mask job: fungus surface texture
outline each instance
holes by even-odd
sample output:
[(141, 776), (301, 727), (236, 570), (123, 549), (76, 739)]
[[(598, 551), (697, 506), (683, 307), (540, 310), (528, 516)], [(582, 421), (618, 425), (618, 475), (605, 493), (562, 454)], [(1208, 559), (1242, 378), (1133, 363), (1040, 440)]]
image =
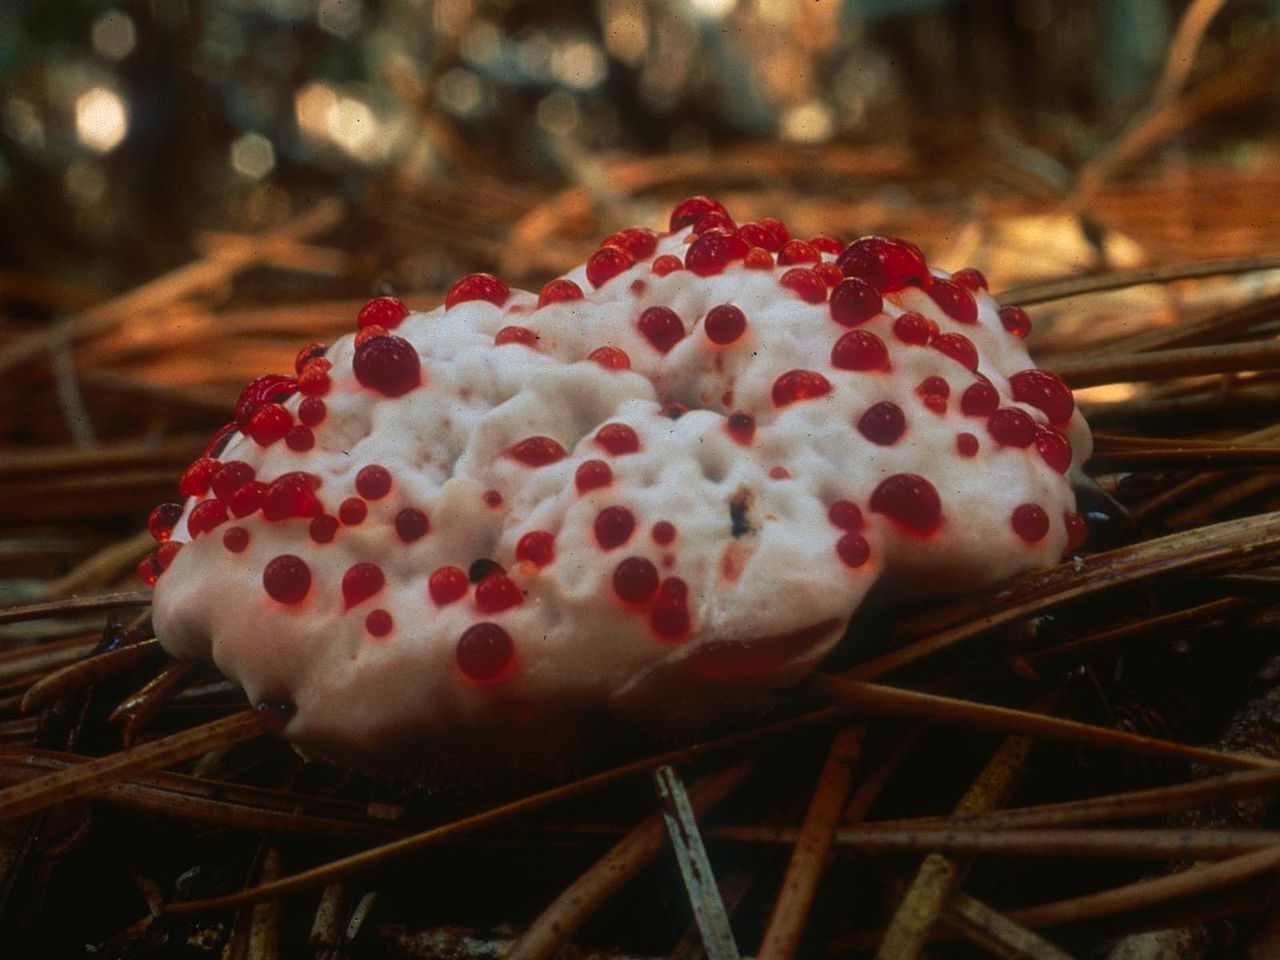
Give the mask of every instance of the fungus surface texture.
[(437, 310), (417, 313), (384, 296), (352, 319), (353, 335), (299, 353), (296, 376), (262, 377), (245, 389), (233, 423), (183, 477), (184, 504), (158, 507), (151, 524), (163, 551), (143, 564), (154, 589), (155, 633), (173, 656), (210, 659), (256, 702), (288, 699), (297, 707), (286, 733), (301, 749), (365, 768), (552, 767), (613, 721), (669, 738), (751, 712), (811, 671), (841, 638), (868, 591), (909, 598), (964, 593), (1057, 561), (1080, 541), (1071, 479), (1091, 450), (1089, 432), (1061, 379), (1034, 367), (1017, 326), (985, 290), (954, 282), (905, 241), (867, 236), (839, 248), (790, 237), (778, 221), (736, 224), (716, 201), (696, 197), (675, 209), (669, 234), (634, 228), (613, 234), (583, 266), (529, 294), (484, 273), (460, 279)]

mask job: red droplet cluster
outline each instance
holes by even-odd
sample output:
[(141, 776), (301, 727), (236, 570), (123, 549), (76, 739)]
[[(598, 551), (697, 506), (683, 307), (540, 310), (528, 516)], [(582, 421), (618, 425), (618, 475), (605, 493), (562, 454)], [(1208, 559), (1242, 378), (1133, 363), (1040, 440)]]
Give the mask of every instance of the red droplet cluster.
[(866, 281), (879, 292), (888, 293), (909, 286), (928, 286), (932, 280), (924, 255), (916, 245), (898, 239), (878, 236), (868, 236), (855, 241), (842, 251), (836, 261), (845, 276), (857, 277)]

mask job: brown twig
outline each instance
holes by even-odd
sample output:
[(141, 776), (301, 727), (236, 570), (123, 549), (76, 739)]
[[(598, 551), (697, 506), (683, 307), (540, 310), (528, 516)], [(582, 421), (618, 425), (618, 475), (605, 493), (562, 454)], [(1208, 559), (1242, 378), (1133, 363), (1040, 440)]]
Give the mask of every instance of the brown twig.
[(121, 647), (69, 665), (46, 676), (32, 686), (22, 700), (21, 709), (25, 712), (31, 712), (70, 693), (75, 692), (131, 670), (146, 658), (159, 650), (158, 641), (153, 638)]

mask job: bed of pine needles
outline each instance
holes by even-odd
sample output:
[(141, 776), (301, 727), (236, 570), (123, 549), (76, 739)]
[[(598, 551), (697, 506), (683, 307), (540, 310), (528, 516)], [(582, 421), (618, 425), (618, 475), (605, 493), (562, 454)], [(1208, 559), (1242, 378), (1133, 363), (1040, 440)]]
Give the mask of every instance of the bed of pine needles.
[[(312, 958), (766, 957), (1280, 956), (1280, 589), (1280, 175), (1189, 163), (1112, 178), (1154, 142), (1189, 124), (1237, 87), (1216, 80), (1184, 97), (1176, 83), (1063, 193), (1035, 180), (1017, 149), (957, 148), (944, 191), (905, 149), (747, 147), (689, 158), (617, 159), (584, 169), (580, 183), (552, 196), (469, 174), (447, 182), (393, 184), (355, 207), (322, 199), (261, 234), (206, 234), (200, 258), (108, 302), (86, 303), (80, 291), (32, 282), (23, 292), (66, 316), (50, 328), (4, 328), (0, 357), (0, 570), (15, 605), (0, 611), (0, 948), (25, 956)], [(150, 634), (147, 601), (131, 572), (153, 545), (143, 529), (150, 506), (176, 497), (176, 480), (252, 375), (287, 368), (298, 346), (352, 329), (361, 286), (412, 275), (423, 282), (403, 295), (414, 309), (435, 306), (451, 276), (434, 276), (425, 248), (528, 287), (579, 262), (597, 237), (629, 223), (657, 224), (670, 203), (691, 192), (715, 192), (741, 220), (784, 213), (796, 234), (892, 232), (917, 240), (942, 267), (981, 266), (1001, 300), (1030, 307), (1036, 361), (1068, 379), (1096, 433), (1088, 544), (1078, 557), (958, 601), (859, 613), (850, 643), (763, 725), (655, 756), (631, 756), (575, 782), (476, 792), (411, 788), (300, 760), (273, 732), (282, 718), (252, 708), (207, 666), (167, 660)], [(974, 203), (974, 183), (1004, 185)]]

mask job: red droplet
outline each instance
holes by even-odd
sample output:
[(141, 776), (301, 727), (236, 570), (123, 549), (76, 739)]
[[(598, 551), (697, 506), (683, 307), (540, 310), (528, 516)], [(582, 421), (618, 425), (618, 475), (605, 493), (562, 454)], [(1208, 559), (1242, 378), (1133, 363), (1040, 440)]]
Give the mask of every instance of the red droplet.
[(575, 486), (580, 494), (609, 485), (612, 481), (612, 470), (605, 461), (597, 459), (591, 459), (580, 464), (575, 473)]
[(671, 577), (661, 583), (657, 598), (650, 613), (650, 627), (663, 642), (676, 642), (682, 639), (690, 632), (690, 616), (687, 604), (687, 586), (682, 579)]
[(139, 562), (136, 568), (136, 575), (139, 580), (147, 586), (154, 586), (158, 580), (160, 572), (153, 556), (148, 555)]
[(246, 549), (249, 543), (249, 533), (244, 527), (233, 526), (224, 532), (222, 539), (223, 545), (229, 551), (235, 553), (241, 553)]
[(664, 546), (668, 545), (674, 541), (677, 531), (674, 525), (668, 521), (658, 521), (651, 529), (651, 536), (655, 543)]
[(508, 669), (514, 658), (514, 646), (508, 633), (496, 623), (483, 622), (472, 625), (460, 637), (455, 652), (455, 659), (461, 672), (472, 681), (485, 682), (499, 679)]
[(354, 607), (378, 593), (385, 585), (385, 577), (380, 567), (371, 562), (362, 562), (354, 565), (345, 572), (342, 579), (342, 591), (346, 609)]
[[(283, 474), (270, 484), (262, 498), (263, 517), (271, 522), (297, 517), (313, 517), (322, 513), (322, 507), (314, 492), (319, 483), (318, 478), (304, 472), (297, 471)], [(242, 491), (251, 485), (246, 484)]]
[(601, 243), (601, 247), (614, 246), (623, 249), (632, 255), (637, 261), (644, 260), (653, 255), (657, 245), (657, 236), (653, 231), (639, 227), (630, 227), (616, 233), (612, 234)]
[(455, 566), (444, 566), (435, 570), (428, 579), (428, 590), (431, 597), (437, 606), (443, 606), (456, 601), (466, 594), (469, 587), (469, 582), (466, 572)]
[(232, 494), (229, 501), (230, 510), (235, 517), (242, 518), (252, 514), (262, 507), (269, 489), (268, 485), (260, 481), (253, 480), (243, 485)]
[(771, 395), (774, 404), (781, 407), (797, 401), (812, 399), (823, 396), (831, 392), (832, 386), (826, 378), (817, 372), (806, 370), (791, 370), (778, 377), (773, 384)]
[(259, 405), (247, 424), (243, 427), (244, 433), (262, 447), (267, 447), (285, 437), (294, 423), (292, 416), (283, 406), (273, 403)]
[(503, 306), (509, 297), (510, 291), (506, 284), (494, 275), (486, 273), (474, 273), (462, 278), (455, 283), (448, 292), (445, 299), (446, 310), (462, 302), (482, 300), (499, 307)]
[(317, 363), (303, 371), (298, 380), (299, 392), (308, 398), (317, 398), (325, 395), (331, 390), (331, 380), (329, 374), (329, 368), (322, 367)]
[(315, 437), (313, 432), (309, 427), (302, 425), (295, 425), (289, 429), (285, 436), (285, 443), (288, 448), (296, 452), (305, 452), (311, 450), (315, 444)]
[(869, 331), (861, 330), (853, 330), (844, 334), (836, 341), (831, 354), (831, 362), (834, 367), (845, 370), (859, 371), (884, 370), (889, 368), (889, 359), (887, 347), (879, 337)]
[(881, 313), (883, 306), (882, 296), (868, 283), (860, 278), (853, 277), (841, 280), (831, 293), (829, 309), (833, 320), (840, 325), (851, 327), (862, 324)]
[(360, 524), (367, 518), (367, 503), (359, 497), (352, 497), (343, 500), (339, 507), (338, 516), (344, 526), (355, 526)]
[(1013, 511), (1011, 518), (1011, 525), (1020, 538), (1029, 543), (1035, 543), (1042, 539), (1047, 534), (1049, 527), (1049, 518), (1044, 509), (1035, 504), (1026, 503), (1019, 506)]
[(339, 520), (331, 515), (324, 514), (312, 518), (309, 527), (309, 535), (311, 540), (318, 544), (326, 544), (332, 542), (339, 526)]
[(477, 609), (484, 613), (496, 613), (520, 604), (524, 597), (519, 587), (505, 573), (495, 572), (486, 576), (476, 585), (475, 598)]
[(154, 508), (151, 512), (148, 519), (148, 529), (153, 539), (160, 543), (167, 542), (183, 511), (182, 505), (177, 503), (165, 503)]
[(944, 333), (935, 338), (929, 345), (933, 348), (953, 359), (972, 372), (978, 371), (979, 357), (977, 349), (970, 339), (961, 334), (955, 333)]
[(813, 304), (822, 303), (827, 300), (827, 285), (820, 275), (810, 268), (796, 267), (784, 272), (779, 279), (779, 283), (782, 287), (793, 290), (803, 301)]
[(709, 231), (697, 237), (686, 252), (685, 259), (685, 268), (699, 276), (710, 276), (722, 272), (726, 265), (736, 258), (744, 258), (750, 249), (742, 238), (735, 233), (730, 234), (717, 229)]
[(756, 270), (771, 270), (774, 266), (774, 259), (767, 249), (753, 245), (744, 258), (744, 265), (747, 269)]
[(893, 324), (893, 333), (898, 340), (906, 344), (921, 346), (927, 345), (933, 332), (927, 319), (917, 312), (909, 311), (896, 318)]
[(356, 325), (360, 329), (374, 325), (380, 326), (387, 330), (396, 329), (409, 314), (408, 308), (397, 298), (390, 296), (381, 296), (368, 301), (359, 312)]
[(937, 397), (946, 400), (950, 394), (950, 385), (944, 378), (937, 376), (930, 376), (921, 382), (916, 389), (917, 394), (923, 397)]
[(616, 506), (603, 508), (597, 515), (594, 522), (595, 537), (601, 548), (607, 551), (622, 545), (630, 539), (635, 527), (634, 516), (627, 508)]
[(699, 235), (715, 228), (723, 228), (729, 230), (737, 230), (737, 224), (726, 213), (719, 211), (711, 211), (698, 219), (691, 230), (694, 235)]
[(586, 266), (586, 277), (593, 287), (599, 288), (611, 279), (624, 272), (634, 265), (634, 259), (631, 254), (621, 248), (605, 246), (595, 252), (588, 260)]
[(1055, 426), (1063, 426), (1070, 421), (1074, 408), (1074, 400), (1071, 390), (1061, 378), (1047, 370), (1029, 369), (1011, 375), (1009, 382), (1014, 399), (1041, 410)]
[(906, 424), (904, 413), (898, 405), (890, 401), (883, 401), (873, 405), (858, 419), (857, 428), (867, 439), (878, 445), (887, 446), (896, 443), (905, 431)]
[(616, 456), (634, 453), (640, 449), (640, 442), (635, 430), (626, 424), (616, 423), (610, 423), (601, 427), (595, 435), (594, 440), (609, 453)]
[(210, 531), (226, 521), (228, 516), (227, 503), (217, 499), (209, 499), (197, 503), (188, 515), (187, 527), (190, 535), (194, 539), (201, 533)]
[(265, 565), (262, 577), (264, 589), (271, 598), (281, 603), (292, 605), (301, 602), (309, 591), (312, 579), (309, 567), (299, 556), (285, 554), (275, 557)]
[(754, 437), (756, 429), (755, 417), (750, 412), (738, 411), (730, 415), (727, 420), (727, 429), (733, 439), (741, 445), (745, 446), (751, 443)]
[(303, 347), (295, 356), (294, 366), (296, 374), (301, 375), (311, 360), (323, 358), (328, 346), (315, 342)]
[(705, 317), (703, 327), (705, 335), (715, 344), (726, 345), (737, 341), (746, 330), (746, 319), (741, 309), (731, 304), (721, 304), (712, 308)]
[(870, 558), (870, 547), (866, 540), (861, 534), (854, 532), (844, 534), (836, 543), (836, 552), (842, 562), (850, 568), (858, 568), (864, 565)]
[(831, 504), (828, 510), (828, 519), (836, 527), (847, 532), (856, 532), (861, 530), (863, 525), (863, 517), (860, 508), (849, 500), (840, 500)]
[(765, 218), (757, 222), (745, 224), (739, 229), (743, 237), (748, 243), (772, 253), (779, 253), (791, 238), (788, 228), (782, 222), (772, 218)]
[(670, 351), (685, 335), (685, 329), (679, 316), (670, 308), (663, 306), (652, 306), (643, 311), (637, 322), (638, 329), (654, 348), (664, 354)]
[(186, 496), (195, 497), (202, 496), (208, 491), (213, 476), (219, 466), (218, 461), (205, 457), (196, 460), (186, 469), (181, 478), (179, 484), (180, 491)]
[(377, 500), (386, 496), (391, 491), (392, 479), (391, 474), (384, 466), (372, 464), (361, 468), (356, 475), (355, 486), (357, 493), (362, 497), (368, 500)]
[(505, 573), (505, 568), (500, 564), (490, 558), (482, 557), (473, 561), (468, 570), (468, 579), (473, 584), (477, 584), (490, 575), (496, 573)]
[(896, 474), (883, 481), (875, 488), (870, 500), (870, 509), (887, 517), (906, 530), (921, 535), (929, 534), (939, 527), (941, 520), (941, 504), (936, 489), (927, 479), (913, 474)]
[(969, 325), (977, 323), (977, 304), (972, 294), (967, 288), (948, 280), (936, 279), (928, 288), (927, 293), (942, 310), (956, 322)]
[(818, 274), (822, 279), (827, 287), (834, 288), (837, 286), (845, 279), (838, 266), (830, 262), (824, 262), (813, 267), (814, 272)]
[(951, 280), (956, 283), (975, 293), (979, 290), (985, 290), (989, 289), (987, 280), (982, 272), (974, 268), (963, 268), (952, 275)]
[(797, 239), (792, 239), (787, 242), (778, 254), (777, 261), (779, 265), (783, 265), (807, 263), (818, 263), (822, 260), (820, 251), (811, 243)]
[(360, 330), (356, 335), (354, 339), (354, 346), (358, 349), (371, 339), (389, 336), (390, 334), (386, 328), (376, 325), (371, 325)]
[(394, 336), (378, 336), (367, 341), (356, 349), (353, 361), (353, 368), (357, 381), (363, 386), (393, 398), (398, 397), (419, 386), (421, 382), (420, 359), (415, 349), (407, 340)]
[(1087, 540), (1088, 534), (1088, 528), (1083, 518), (1077, 513), (1068, 511), (1063, 513), (1063, 518), (1068, 537), (1067, 550), (1074, 551), (1083, 546)]
[(678, 257), (669, 254), (665, 254), (656, 258), (651, 267), (652, 272), (659, 276), (665, 276), (677, 271), (684, 269), (684, 266)]
[(1030, 446), (1035, 440), (1036, 425), (1030, 416), (1020, 409), (1012, 408), (1000, 408), (987, 419), (987, 430), (999, 445), (1023, 448)]
[(613, 572), (612, 584), (615, 594), (626, 603), (639, 605), (649, 600), (657, 590), (659, 579), (657, 569), (651, 561), (642, 557), (628, 557), (620, 562)]
[(370, 635), (376, 637), (383, 637), (390, 633), (394, 626), (394, 620), (388, 611), (381, 609), (375, 609), (366, 616), (365, 623), (365, 628)]
[(768, 474), (771, 479), (778, 480), (783, 480), (790, 479), (791, 475), (789, 471), (785, 467), (779, 466), (775, 466), (770, 469)]
[(394, 519), (394, 525), (400, 540), (407, 544), (412, 543), (422, 538), (430, 529), (429, 519), (425, 512), (417, 508), (407, 507), (398, 512)]
[(554, 535), (549, 532), (541, 530), (533, 530), (523, 535), (517, 543), (515, 554), (517, 560), (529, 562), (539, 568), (545, 567), (553, 561), (555, 556), (554, 547), (555, 540)]
[(810, 239), (811, 244), (822, 253), (837, 255), (842, 252), (845, 245), (841, 240), (829, 235), (818, 235)]
[(673, 233), (693, 224), (710, 212), (718, 212), (727, 216), (727, 212), (721, 203), (709, 197), (699, 195), (688, 198), (675, 207), (671, 215), (669, 223), (669, 230)]
[(488, 507), (496, 509), (503, 504), (503, 498), (500, 492), (493, 489), (485, 491), (482, 496), (483, 501)]
[(916, 245), (898, 239), (879, 236), (868, 236), (855, 241), (842, 251), (836, 261), (846, 276), (858, 277), (865, 280), (881, 293), (891, 292), (911, 285), (928, 286), (932, 280), (924, 255)]
[(168, 570), (178, 554), (183, 547), (182, 543), (171, 540), (158, 546), (153, 555), (158, 566), (161, 572)]
[(230, 460), (222, 464), (215, 473), (209, 486), (217, 499), (229, 501), (233, 494), (256, 475), (252, 467), (242, 460)]
[(220, 428), (214, 434), (206, 445), (202, 453), (202, 457), (214, 458), (220, 455), (233, 435), (238, 431), (238, 425), (234, 423), (229, 423)]
[(602, 346), (594, 350), (588, 355), (588, 359), (609, 370), (620, 371), (630, 369), (630, 358), (622, 349), (610, 346)]
[(1052, 427), (1038, 426), (1035, 432), (1035, 444), (1038, 452), (1048, 465), (1058, 472), (1064, 474), (1070, 469), (1072, 462), (1072, 448), (1069, 440), (1064, 434)]
[(961, 397), (961, 412), (968, 416), (989, 416), (999, 408), (999, 396), (995, 388), (988, 383), (980, 381), (973, 384), (966, 388)]
[(962, 432), (956, 436), (956, 445), (959, 455), (966, 458), (972, 458), (979, 452), (979, 442), (976, 436), (970, 433)]
[(250, 382), (241, 392), (237, 400), (235, 412), (236, 423), (243, 429), (260, 406), (271, 403), (279, 404), (285, 401), (298, 390), (298, 382), (295, 378), (281, 375), (265, 375)]
[(1031, 331), (1032, 325), (1029, 315), (1022, 308), (1015, 306), (1005, 306), (998, 311), (998, 315), (1005, 329), (1012, 334), (1020, 338), (1026, 338)]
[(495, 346), (510, 344), (515, 344), (535, 348), (539, 338), (535, 332), (526, 327), (515, 325), (502, 327), (495, 336), (494, 342)]
[(562, 445), (552, 438), (544, 436), (533, 436), (520, 441), (507, 450), (507, 455), (524, 465), (530, 467), (541, 467), (557, 462), (566, 456), (566, 452)]
[(584, 293), (577, 283), (571, 280), (561, 278), (550, 281), (544, 285), (539, 295), (537, 306), (540, 308), (554, 303), (569, 302), (583, 299)]

